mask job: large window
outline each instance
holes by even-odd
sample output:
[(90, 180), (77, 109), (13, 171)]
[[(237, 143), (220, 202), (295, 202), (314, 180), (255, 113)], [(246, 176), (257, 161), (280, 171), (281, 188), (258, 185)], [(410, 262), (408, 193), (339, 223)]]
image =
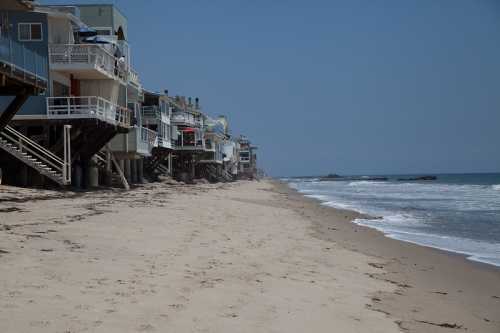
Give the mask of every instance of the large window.
[(43, 40), (42, 31), (42, 24), (40, 23), (19, 23), (18, 28), (18, 37), (19, 41), (41, 41)]

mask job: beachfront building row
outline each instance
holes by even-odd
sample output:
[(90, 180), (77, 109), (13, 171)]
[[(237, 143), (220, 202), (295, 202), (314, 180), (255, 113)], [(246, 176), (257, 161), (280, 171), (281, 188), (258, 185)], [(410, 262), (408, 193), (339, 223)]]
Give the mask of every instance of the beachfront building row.
[(79, 187), (92, 187), (102, 185), (128, 187), (130, 183), (139, 183), (165, 174), (187, 182), (200, 177), (214, 181), (227, 181), (235, 179), (249, 170), (240, 156), (240, 139), (231, 137), (226, 117), (212, 118), (202, 111), (198, 98), (169, 95), (168, 91), (158, 92), (144, 89), (139, 75), (132, 67), (127, 21), (124, 15), (113, 5), (34, 6), (30, 1), (2, 0), (0, 8), (0, 164), (4, 179), (11, 183), (21, 185), (42, 185), (54, 183)]

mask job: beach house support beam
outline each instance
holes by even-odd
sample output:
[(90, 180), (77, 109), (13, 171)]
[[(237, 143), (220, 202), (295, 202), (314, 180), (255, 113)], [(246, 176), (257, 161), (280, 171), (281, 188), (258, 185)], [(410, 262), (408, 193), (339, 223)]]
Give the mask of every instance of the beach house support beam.
[(110, 149), (109, 145), (107, 145), (106, 148), (110, 155), (111, 160), (117, 171), (124, 187), (126, 190), (130, 190), (130, 188), (129, 184), (126, 179), (122, 169), (112, 153)]
[(144, 183), (144, 159), (142, 158), (137, 161), (137, 169), (138, 179), (138, 183)]
[(0, 131), (3, 130), (5, 126), (7, 126), (14, 116), (19, 110), (26, 101), (30, 95), (26, 94), (20, 94), (15, 96), (15, 97), (9, 105), (3, 112), (0, 116)]

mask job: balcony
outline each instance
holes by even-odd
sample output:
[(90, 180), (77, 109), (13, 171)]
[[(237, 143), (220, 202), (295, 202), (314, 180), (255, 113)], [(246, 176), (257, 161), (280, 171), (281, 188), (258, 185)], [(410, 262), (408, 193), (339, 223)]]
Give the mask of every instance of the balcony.
[(168, 114), (168, 112), (164, 111), (162, 112), (159, 106), (143, 106), (142, 111), (143, 121), (148, 124), (161, 122), (165, 124), (170, 124), (170, 118)]
[(160, 147), (168, 149), (172, 149), (172, 141), (167, 138), (160, 135), (158, 135), (157, 142), (157, 147)]
[(158, 106), (144, 106), (142, 109), (142, 113), (143, 119), (150, 121), (156, 121), (160, 119), (161, 119), (161, 115), (160, 110)]
[(142, 154), (146, 156), (150, 156), (153, 148), (156, 145), (157, 141), (157, 136), (156, 132), (147, 128), (143, 127), (140, 127), (136, 129), (140, 135), (141, 136), (137, 135), (137, 151)]
[(128, 79), (129, 77), (129, 82), (133, 85), (138, 88), (141, 86), (140, 81), (139, 75), (136, 71), (131, 68), (129, 70), (129, 74)]
[(205, 141), (205, 151), (212, 152), (216, 152), (216, 148), (214, 143), (211, 140), (207, 139)]
[(117, 157), (122, 159), (142, 157), (147, 157), (151, 156), (151, 153), (156, 144), (156, 132), (147, 128), (135, 126), (130, 129), (128, 133), (115, 135), (108, 144), (111, 150)]
[[(17, 86), (18, 83), (30, 85), (41, 90), (45, 90), (47, 86), (48, 69), (46, 56), (38, 53), (26, 47), (23, 43), (19, 43), (17, 40), (8, 38), (0, 34), (0, 74), (5, 75), (7, 80), (12, 80), (13, 86)], [(11, 82), (3, 82), (3, 87), (9, 86)]]
[(199, 117), (195, 117), (193, 114), (186, 112), (182, 112), (177, 111), (172, 113), (171, 122), (175, 125), (179, 125), (192, 126), (201, 127), (202, 123)]
[(180, 130), (178, 137), (176, 141), (175, 149), (178, 150), (201, 150), (201, 151), (205, 150), (205, 140), (203, 140), (203, 132), (199, 129), (188, 129), (186, 130)]
[(128, 70), (126, 64), (121, 65), (116, 57), (101, 45), (97, 44), (53, 44), (49, 46), (49, 60), (51, 69), (73, 75), (76, 79), (117, 79), (126, 80)]
[(131, 113), (128, 109), (114, 104), (104, 98), (95, 96), (91, 96), (87, 97), (47, 97), (47, 119), (98, 119), (113, 125), (124, 127), (130, 127)]
[(240, 162), (245, 163), (250, 163), (250, 152), (248, 151), (240, 151), (239, 156), (239, 158)]

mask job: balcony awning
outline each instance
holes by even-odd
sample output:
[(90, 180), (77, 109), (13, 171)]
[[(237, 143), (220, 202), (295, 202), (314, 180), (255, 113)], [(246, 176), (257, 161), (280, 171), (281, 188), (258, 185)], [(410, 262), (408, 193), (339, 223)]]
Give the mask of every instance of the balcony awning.
[(87, 27), (82, 27), (76, 31), (78, 32), (78, 33), (80, 37), (92, 37), (97, 36), (97, 31), (94, 29)]
[(88, 37), (84, 39), (84, 42), (88, 43), (103, 44), (115, 44), (117, 43), (113, 41), (100, 36), (91, 36), (93, 37)]

